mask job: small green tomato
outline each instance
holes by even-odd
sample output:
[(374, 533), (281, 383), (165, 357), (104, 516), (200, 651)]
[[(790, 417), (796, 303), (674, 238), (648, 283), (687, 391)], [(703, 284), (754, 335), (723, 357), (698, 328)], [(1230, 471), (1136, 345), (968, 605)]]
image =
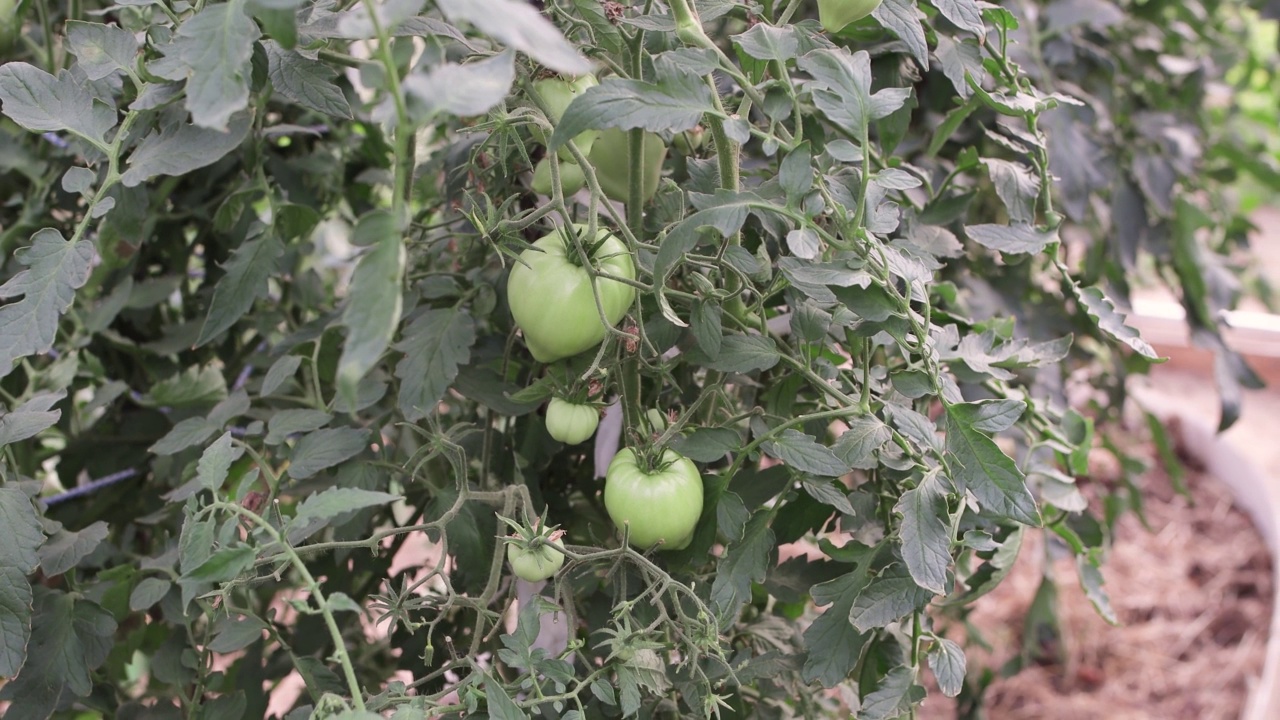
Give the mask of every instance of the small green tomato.
[(549, 434), (555, 439), (568, 445), (574, 445), (582, 443), (593, 435), (599, 425), (599, 412), (594, 406), (586, 404), (576, 404), (554, 397), (547, 406), (545, 422)]

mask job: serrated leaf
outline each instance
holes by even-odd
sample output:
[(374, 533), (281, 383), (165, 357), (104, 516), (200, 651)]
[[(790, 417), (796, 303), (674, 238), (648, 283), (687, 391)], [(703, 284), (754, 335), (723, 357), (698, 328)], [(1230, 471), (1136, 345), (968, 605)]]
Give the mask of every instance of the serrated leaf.
[(71, 50), (77, 57), (79, 65), (89, 79), (96, 82), (119, 70), (132, 70), (138, 49), (138, 44), (133, 34), (120, 27), (102, 24), (68, 20), (65, 24), (66, 39)]
[(709, 463), (721, 460), (728, 454), (738, 450), (742, 443), (738, 432), (730, 428), (702, 427), (696, 429), (688, 435), (673, 439), (672, 447), (685, 456), (698, 462)]
[(5, 115), (23, 127), (34, 132), (69, 131), (87, 139), (100, 146), (105, 146), (104, 134), (116, 124), (116, 113), (114, 109), (98, 101), (66, 71), (61, 71), (56, 78), (45, 71), (23, 62), (10, 62), (0, 67), (0, 107)]
[(929, 52), (921, 19), (923, 15), (919, 10), (914, 0), (885, 0), (872, 12), (872, 16), (883, 26), (895, 34), (907, 47), (911, 55), (924, 70), (929, 68)]
[(217, 440), (206, 448), (197, 464), (197, 474), (196, 478), (201, 487), (216, 494), (227, 478), (232, 463), (243, 452), (232, 446), (232, 440), (230, 432), (225, 432)]
[(967, 668), (967, 661), (963, 648), (956, 643), (945, 638), (937, 638), (933, 647), (929, 652), (927, 657), (929, 665), (938, 683), (939, 688), (946, 697), (955, 697), (962, 691)]
[(757, 335), (732, 334), (723, 337), (720, 355), (714, 360), (706, 360), (703, 364), (722, 372), (733, 372), (742, 373), (767, 370), (775, 366), (782, 359), (772, 338)]
[(992, 183), (998, 196), (1004, 205), (1012, 222), (1016, 224), (1025, 225), (1035, 221), (1035, 205), (1040, 192), (1040, 178), (1023, 164), (995, 158), (985, 158), (981, 161), (986, 167)]
[(810, 497), (847, 515), (855, 515), (856, 511), (849, 499), (847, 490), (840, 482), (810, 477), (804, 477), (801, 481), (802, 487)]
[(98, 521), (77, 532), (60, 530), (47, 540), (38, 552), (41, 571), (46, 577), (54, 577), (62, 574), (74, 567), (85, 557), (92, 553), (108, 535), (108, 525), (102, 521)]
[(356, 267), (351, 280), (348, 299), (342, 322), (348, 331), (341, 356), (338, 363), (337, 380), (339, 391), (346, 396), (348, 402), (354, 404), (357, 386), (371, 368), (375, 366), (388, 346), (400, 321), (403, 304), (401, 288), (407, 255), (403, 240), (398, 233), (381, 238), (373, 250), (362, 257)]
[(287, 439), (290, 435), (318, 430), (326, 425), (332, 420), (333, 416), (324, 411), (312, 409), (290, 409), (276, 412), (268, 421), (268, 433), (264, 441), (267, 445), (276, 445)]
[(160, 49), (167, 63), (152, 70), (171, 80), (186, 80), (186, 106), (195, 125), (225, 132), (231, 117), (248, 106), (251, 74), (250, 61), (254, 44), (261, 35), (259, 28), (245, 13), (243, 1), (207, 5), (180, 25), (171, 45)]
[(44, 541), (44, 535), (36, 512), (29, 498), (15, 487), (0, 487), (0, 528), (4, 528), (4, 532), (0, 533), (0, 566), (17, 568), (24, 575), (31, 573), (39, 563), (37, 551)]
[(1051, 244), (1059, 241), (1057, 232), (1052, 230), (1044, 231), (1026, 223), (1015, 223), (1010, 225), (984, 224), (965, 226), (965, 234), (972, 240), (988, 248), (1009, 254), (1038, 254)]
[(709, 359), (714, 360), (718, 357), (723, 342), (723, 331), (721, 321), (722, 308), (718, 304), (697, 300), (694, 305), (691, 315), (690, 328), (698, 345)]
[(920, 588), (901, 565), (894, 565), (863, 588), (849, 610), (849, 621), (859, 631), (864, 632), (883, 627), (913, 612), (925, 608), (931, 597), (930, 591)]
[(486, 675), (484, 682), (484, 687), (487, 704), (487, 717), (493, 720), (527, 720), (528, 716), (506, 693), (501, 684), (492, 680)]
[(302, 357), (293, 355), (287, 355), (279, 358), (272, 365), (264, 378), (259, 394), (264, 397), (273, 394), (285, 381), (294, 377), (302, 361)]
[(815, 438), (792, 428), (784, 430), (773, 439), (762, 444), (761, 449), (768, 454), (781, 460), (789, 466), (799, 471), (825, 477), (837, 477), (849, 471), (850, 467), (834, 454), (831, 449), (817, 442)]
[(301, 526), (313, 521), (333, 519), (346, 513), (370, 507), (376, 507), (403, 499), (402, 496), (357, 488), (346, 488), (338, 487), (310, 496), (299, 505), (292, 524), (296, 526)]
[(954, 405), (947, 408), (946, 450), (951, 455), (950, 466), (955, 475), (954, 479), (960, 488), (967, 488), (978, 500), (984, 511), (997, 517), (1009, 519), (1029, 525), (1040, 526), (1040, 515), (1034, 499), (1027, 487), (1024, 476), (1013, 461), (988, 437), (973, 427), (969, 414), (973, 410), (962, 405)]
[(857, 716), (859, 720), (888, 720), (902, 716), (924, 699), (926, 693), (923, 687), (915, 684), (913, 670), (903, 665), (892, 670), (880, 680), (874, 691), (869, 693), (863, 698), (862, 705)]
[(26, 661), (16, 678), (2, 689), (7, 699), (20, 698), (21, 702), (11, 704), (5, 716), (7, 720), (42, 720), (53, 713), (60, 697), (66, 694), (83, 697), (89, 695), (93, 687), (90, 673), (104, 662), (114, 644), (115, 622), (111, 614), (95, 603), (76, 595), (40, 588), (34, 591), (35, 611)]
[(761, 22), (743, 33), (729, 37), (747, 55), (760, 60), (785, 62), (796, 57), (800, 46), (800, 40), (796, 28), (792, 26), (780, 27)]
[(1143, 340), (1137, 330), (1125, 324), (1125, 316), (1117, 311), (1114, 305), (1101, 289), (1095, 286), (1084, 288), (1073, 281), (1069, 284), (1081, 306), (1098, 327), (1113, 338), (1123, 343), (1146, 358), (1159, 361), (1163, 360), (1150, 344)]
[(911, 577), (918, 586), (937, 595), (947, 594), (947, 575), (951, 564), (951, 528), (945, 492), (937, 472), (930, 472), (917, 486), (903, 493), (894, 508), (903, 518), (900, 530), (902, 555)]
[(713, 205), (704, 208), (686, 218), (673, 228), (662, 242), (654, 263), (654, 277), (664, 283), (687, 253), (695, 247), (701, 239), (703, 228), (714, 228), (722, 239), (740, 231), (750, 212), (752, 204), (760, 202), (759, 198), (750, 193), (725, 193), (715, 196)]
[(131, 610), (136, 612), (148, 609), (156, 604), (167, 595), (172, 586), (171, 581), (161, 578), (152, 577), (143, 579), (133, 590), (130, 595), (129, 604)]
[(220, 428), (203, 417), (193, 417), (181, 421), (164, 436), (149, 448), (149, 451), (157, 455), (172, 455), (187, 448), (204, 442)]
[(13, 410), (0, 415), (0, 447), (33, 437), (40, 432), (56, 423), (61, 418), (61, 411), (50, 409), (67, 396), (65, 391), (38, 393)]
[(560, 73), (577, 75), (592, 71), (591, 64), (570, 44), (553, 24), (527, 3), (519, 0), (437, 0), (437, 4), (451, 22), (468, 22), (484, 33), (515, 49), (525, 53), (541, 64)]
[(430, 310), (417, 318), (404, 332), (401, 340), (394, 348), (406, 354), (396, 365), (395, 374), (401, 381), (398, 399), (401, 411), (408, 420), (415, 421), (433, 413), (450, 385), (458, 377), (459, 367), (470, 361), (470, 349), (475, 341), (475, 325), (469, 314), (458, 308)]
[(275, 267), (277, 259), (284, 253), (284, 247), (275, 233), (268, 233), (242, 244), (223, 267), (226, 273), (216, 286), (210, 306), (195, 346), (199, 347), (211, 341), (233, 326), (252, 306), (257, 299), (266, 296), (268, 289), (267, 281)]
[(411, 115), (425, 121), (440, 113), (464, 117), (483, 115), (504, 101), (510, 91), (515, 78), (514, 53), (506, 51), (487, 59), (465, 64), (445, 63), (437, 66), (425, 73), (410, 74), (403, 82), (404, 91), (415, 101), (410, 107)]
[(710, 88), (702, 77), (686, 72), (669, 74), (653, 82), (612, 77), (604, 79), (600, 84), (589, 88), (570, 103), (548, 143), (549, 150), (555, 150), (585, 130), (615, 128), (623, 130), (642, 128), (651, 132), (669, 131), (679, 132), (691, 129), (699, 124), (703, 115), (714, 110)]
[(229, 119), (229, 123), (223, 129), (212, 129), (191, 124), (167, 125), (149, 134), (130, 155), (127, 161), (129, 167), (120, 178), (125, 187), (134, 187), (156, 176), (181, 176), (212, 164), (239, 147), (247, 136), (251, 125), (251, 114), (239, 113)]
[(345, 461), (358, 454), (367, 447), (368, 430), (346, 427), (318, 430), (304, 436), (293, 450), (287, 475), (295, 480), (310, 477), (316, 473)]
[[(29, 247), (18, 250), (15, 254), (16, 259), (28, 268), (11, 277), (0, 289), (0, 299), (22, 299), (0, 306), (0, 379), (10, 374), (16, 360), (27, 356), (46, 352), (51, 348), (56, 335), (60, 315), (67, 311), (74, 299), (75, 293), (88, 279), (93, 262), (97, 256), (93, 243), (86, 240), (70, 243), (56, 230), (45, 228), (36, 232)], [(0, 74), (10, 66), (0, 67)]]
[(855, 555), (851, 560), (858, 563), (854, 570), (837, 578), (812, 586), (811, 593), (814, 604), (820, 607), (829, 605), (804, 632), (804, 641), (808, 652), (802, 673), (805, 682), (820, 682), (823, 687), (831, 688), (844, 681), (857, 664), (869, 635), (857, 631), (849, 621), (849, 612), (855, 599), (868, 582), (868, 570), (874, 549), (861, 547), (852, 542), (845, 546)]
[(717, 564), (711, 591), (711, 601), (720, 618), (722, 626), (732, 625), (743, 606), (751, 599), (751, 584), (763, 582), (770, 565), (770, 557), (775, 544), (773, 531), (768, 527), (774, 512), (767, 510), (756, 511), (747, 523), (742, 538), (728, 546)]
[(930, 0), (931, 4), (935, 6), (948, 20), (958, 27), (979, 36), (985, 36), (986, 29), (982, 19), (980, 8), (975, 0)]
[(268, 629), (267, 624), (257, 617), (249, 616), (232, 617), (224, 615), (219, 617), (214, 627), (215, 637), (207, 644), (207, 649), (217, 653), (224, 654), (233, 653), (246, 647), (262, 637), (262, 631)]
[(1093, 606), (1100, 617), (1113, 626), (1120, 624), (1112, 606), (1108, 595), (1104, 587), (1105, 580), (1095, 562), (1089, 555), (1076, 555), (1076, 564), (1081, 587), (1087, 598)]
[(877, 417), (867, 415), (849, 418), (845, 421), (849, 428), (833, 444), (832, 451), (852, 468), (869, 469), (876, 467), (878, 463), (876, 453), (892, 436), (892, 430)]
[(346, 119), (351, 117), (350, 105), (342, 91), (333, 81), (338, 73), (327, 65), (307, 58), (292, 50), (287, 50), (274, 41), (267, 41), (263, 43), (268, 62), (268, 76), (275, 91), (299, 105), (330, 116)]
[(140, 399), (141, 404), (152, 407), (173, 407), (178, 408), (214, 405), (226, 399), (228, 395), (225, 376), (213, 365), (192, 366), (181, 372), (155, 384), (149, 394)]
[(26, 657), (27, 645), (30, 638), (32, 613), (32, 590), (24, 573), (15, 567), (3, 566), (0, 569), (0, 678), (12, 678), (17, 675)]

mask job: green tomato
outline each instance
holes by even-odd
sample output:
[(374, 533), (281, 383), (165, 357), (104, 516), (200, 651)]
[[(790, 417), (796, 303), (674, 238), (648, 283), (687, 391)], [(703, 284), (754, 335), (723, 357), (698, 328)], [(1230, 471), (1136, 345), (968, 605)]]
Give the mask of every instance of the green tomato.
[[(582, 170), (576, 163), (560, 161), (560, 175), (562, 191), (566, 197), (575, 193), (585, 185), (585, 178)], [(552, 196), (552, 178), (549, 158), (544, 157), (535, 167), (531, 183), (531, 188), (534, 192), (548, 197)]]
[(629, 526), (629, 542), (637, 548), (647, 549), (661, 542), (663, 550), (679, 550), (688, 546), (702, 511), (703, 501), (703, 485), (701, 476), (694, 463), (673, 450), (665, 449), (658, 467), (651, 472), (639, 467), (635, 453), (629, 448), (624, 448), (615, 456), (606, 473), (604, 500), (607, 512), (617, 527)]
[(827, 32), (837, 33), (850, 24), (868, 16), (880, 6), (882, 0), (818, 0), (819, 19), (822, 26)]
[(702, 126), (698, 125), (691, 129), (676, 134), (673, 138), (673, 145), (677, 151), (686, 156), (696, 154), (704, 145), (706, 132)]
[[(531, 91), (547, 107), (548, 119), (554, 125), (558, 125), (571, 102), (589, 88), (599, 84), (594, 75), (585, 74), (572, 81), (554, 77), (536, 81), (531, 85)], [(584, 155), (589, 154), (595, 141), (599, 134), (599, 130), (587, 130), (574, 137), (573, 141)], [(546, 146), (549, 139), (540, 128), (535, 128), (533, 134), (536, 140)], [(574, 159), (566, 146), (557, 151), (562, 160), (570, 161)]]
[(576, 404), (554, 397), (547, 406), (545, 422), (548, 433), (556, 440), (569, 445), (580, 444), (592, 436), (596, 430), (599, 423), (599, 412), (594, 406), (583, 404)]
[(522, 546), (518, 543), (508, 541), (507, 558), (515, 575), (521, 579), (530, 582), (536, 582), (545, 580), (555, 575), (563, 565), (565, 558), (563, 554), (550, 545), (542, 544), (535, 548)]
[[(629, 140), (627, 131), (616, 129), (603, 130), (594, 145), (589, 159), (596, 171), (597, 179), (605, 195), (618, 202), (629, 202)], [(642, 159), (643, 177), (642, 200), (647, 204), (656, 193), (668, 149), (658, 135), (645, 133), (642, 145)]]
[[(507, 295), (513, 318), (523, 332), (525, 341), (534, 358), (543, 363), (549, 363), (581, 353), (599, 344), (608, 333), (598, 311), (590, 277), (585, 269), (577, 264), (578, 253), (564, 229), (560, 228), (534, 242), (532, 248), (525, 250), (513, 267), (508, 280)], [(596, 243), (603, 241), (592, 260), (594, 265), (607, 274), (630, 280), (635, 279), (635, 266), (627, 247), (616, 237), (601, 227), (595, 241), (583, 237), (582, 242), (588, 250)], [(614, 326), (625, 316), (635, 297), (635, 288), (615, 280), (597, 279), (596, 285), (605, 317)], [(585, 234), (586, 226), (574, 225), (575, 230), (580, 236)]]

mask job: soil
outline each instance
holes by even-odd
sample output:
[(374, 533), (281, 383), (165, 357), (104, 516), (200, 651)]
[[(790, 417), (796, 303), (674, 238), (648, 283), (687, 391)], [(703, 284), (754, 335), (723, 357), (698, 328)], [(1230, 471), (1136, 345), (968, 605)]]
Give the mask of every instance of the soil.
[[(1024, 619), (1036, 593), (1045, 564), (1044, 532), (1029, 532), (1014, 570), (1002, 585), (978, 602), (970, 620), (992, 651), (969, 649), (969, 678), (990, 667), (997, 678), (986, 691), (984, 707), (986, 720), (1173, 719), (1220, 720), (1240, 718), (1253, 683), (1263, 668), (1271, 613), (1273, 586), (1271, 558), (1264, 541), (1224, 485), (1197, 468), (1185, 464), (1190, 499), (1175, 492), (1167, 472), (1152, 458), (1149, 470), (1134, 481), (1142, 489), (1147, 527), (1131, 512), (1118, 521), (1115, 541), (1102, 570), (1120, 628), (1104, 622), (1081, 591), (1070, 554), (1050, 545), (1051, 571), (1059, 589), (1057, 603), (1062, 632), (1059, 641), (1037, 642), (1035, 655), (1016, 676), (999, 678), (1001, 666), (1022, 652)], [(1092, 490), (1119, 485), (1119, 469), (1110, 457), (1099, 455), (1089, 483)], [(955, 704), (932, 692), (921, 718), (955, 718)], [(1101, 507), (1096, 497), (1090, 497), (1091, 508)]]

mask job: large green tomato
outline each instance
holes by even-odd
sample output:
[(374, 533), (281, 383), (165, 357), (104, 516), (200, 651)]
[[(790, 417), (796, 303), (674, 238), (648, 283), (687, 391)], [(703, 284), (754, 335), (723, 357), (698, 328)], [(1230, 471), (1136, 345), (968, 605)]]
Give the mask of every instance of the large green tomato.
[[(525, 342), (534, 358), (543, 363), (549, 363), (581, 353), (599, 344), (609, 332), (601, 320), (588, 272), (577, 263), (578, 253), (564, 229), (560, 228), (534, 242), (532, 248), (525, 250), (513, 267), (508, 280), (507, 297), (515, 322), (523, 331)], [(598, 229), (596, 241), (583, 237), (582, 242), (587, 249), (603, 240), (592, 261), (599, 270), (616, 277), (635, 280), (635, 267), (631, 256), (623, 242), (604, 229)], [(635, 288), (622, 282), (598, 278), (596, 284), (604, 314), (610, 325), (615, 325), (625, 316), (635, 297)], [(574, 225), (576, 232), (585, 236), (586, 226)]]
[(545, 422), (548, 433), (556, 440), (569, 445), (580, 444), (593, 435), (599, 425), (599, 412), (594, 406), (585, 404), (576, 404), (554, 397), (547, 406)]
[[(536, 81), (531, 85), (531, 90), (547, 108), (548, 118), (553, 125), (559, 124), (566, 110), (573, 100), (591, 87), (596, 86), (598, 82), (594, 75), (585, 74), (572, 81), (554, 77)], [(573, 138), (573, 142), (584, 155), (590, 153), (594, 143), (599, 134), (599, 130), (589, 130), (581, 133)], [(546, 146), (548, 139), (541, 130), (535, 127), (533, 134), (536, 140)], [(558, 151), (562, 160), (573, 160), (573, 156), (565, 146)]]
[[(562, 191), (566, 197), (574, 194), (585, 185), (585, 177), (583, 171), (577, 164), (565, 161), (560, 161), (560, 175)], [(531, 183), (531, 188), (534, 192), (548, 197), (552, 196), (552, 178), (549, 158), (545, 157), (536, 164)]]
[[(618, 202), (629, 202), (629, 144), (628, 132), (614, 128), (602, 131), (594, 145), (589, 159), (596, 171), (598, 181), (605, 195)], [(644, 203), (648, 203), (655, 194), (661, 177), (663, 164), (667, 154), (667, 147), (659, 136), (645, 132), (642, 148), (643, 187), (642, 198)]]
[(673, 450), (665, 449), (661, 461), (652, 473), (638, 466), (636, 454), (629, 448), (624, 448), (615, 456), (606, 473), (604, 500), (607, 512), (617, 527), (629, 526), (629, 542), (637, 548), (647, 549), (661, 542), (663, 550), (679, 550), (688, 546), (702, 511), (703, 503), (703, 485), (701, 476), (694, 463)]
[(850, 24), (868, 16), (880, 6), (882, 0), (818, 0), (819, 16), (820, 23), (826, 31), (835, 33), (840, 31)]
[(516, 543), (508, 543), (507, 552), (507, 558), (515, 575), (528, 582), (537, 582), (550, 578), (563, 566), (565, 559), (563, 554), (550, 545), (543, 544), (536, 548), (522, 546)]

